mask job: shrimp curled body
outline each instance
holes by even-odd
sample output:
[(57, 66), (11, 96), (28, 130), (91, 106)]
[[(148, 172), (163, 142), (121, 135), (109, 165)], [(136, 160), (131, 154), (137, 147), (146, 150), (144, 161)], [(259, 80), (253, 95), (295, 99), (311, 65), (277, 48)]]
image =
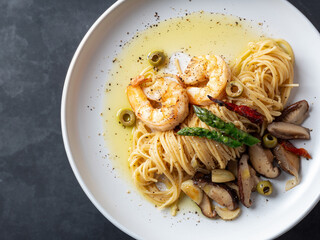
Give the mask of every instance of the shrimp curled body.
[(154, 82), (149, 85), (150, 79), (147, 79), (142, 76), (138, 76), (137, 78), (133, 79), (127, 88), (127, 96), (130, 104), (137, 117), (153, 130), (164, 131), (171, 130), (185, 119), (189, 112), (188, 106), (189, 102), (186, 90), (181, 85), (174, 81), (161, 77), (156, 78)]
[(184, 84), (188, 85), (187, 90), (188, 97), (191, 104), (202, 105), (208, 105), (212, 103), (207, 97), (207, 95), (212, 96), (217, 99), (222, 99), (225, 94), (225, 88), (231, 76), (231, 73), (229, 68), (225, 61), (219, 56), (215, 55), (207, 55), (205, 56), (193, 57), (190, 61), (185, 71), (181, 76), (182, 80)]

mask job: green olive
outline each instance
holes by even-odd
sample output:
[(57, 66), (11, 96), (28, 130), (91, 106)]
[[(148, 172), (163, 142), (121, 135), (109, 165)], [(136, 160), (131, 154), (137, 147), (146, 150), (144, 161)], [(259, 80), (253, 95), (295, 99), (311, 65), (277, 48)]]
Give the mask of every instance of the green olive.
[(242, 95), (244, 89), (242, 85), (237, 81), (232, 81), (228, 83), (226, 88), (226, 92), (229, 97), (237, 97), (241, 96), (241, 93)]
[(135, 124), (136, 118), (134, 112), (129, 109), (121, 109), (117, 112), (117, 116), (122, 125), (126, 126), (127, 127), (133, 126)]
[(153, 51), (148, 54), (148, 60), (151, 66), (152, 65), (154, 67), (158, 67), (164, 64), (166, 60), (166, 56), (164, 52), (162, 51)]
[(257, 184), (257, 188), (256, 186), (258, 193), (259, 193), (263, 195), (267, 196), (271, 194), (273, 190), (273, 187), (270, 181), (261, 181)]
[(268, 133), (264, 135), (263, 138), (263, 145), (267, 148), (273, 148), (277, 145), (278, 141), (276, 137), (275, 137), (269, 133)]

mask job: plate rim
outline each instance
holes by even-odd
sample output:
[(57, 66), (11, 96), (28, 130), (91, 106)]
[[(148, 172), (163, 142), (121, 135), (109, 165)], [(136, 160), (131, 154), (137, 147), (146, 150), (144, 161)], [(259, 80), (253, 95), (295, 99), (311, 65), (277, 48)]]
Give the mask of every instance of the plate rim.
[[(67, 101), (69, 90), (71, 78), (78, 58), (87, 42), (98, 26), (106, 17), (122, 4), (131, 0), (117, 0), (106, 10), (98, 17), (86, 33), (80, 42), (72, 58), (69, 66), (64, 83), (63, 88), (61, 100), (61, 123), (62, 137), (65, 149), (69, 163), (76, 178), (82, 189), (86, 195), (92, 203), (99, 211), (103, 216), (109, 220), (112, 224), (125, 233), (132, 237), (136, 239), (142, 239), (142, 237), (130, 230), (126, 227), (120, 223), (112, 216), (100, 205), (87, 186), (79, 172), (76, 166), (72, 151), (71, 150), (69, 136), (67, 126), (66, 110), (67, 105)], [(276, 238), (282, 235), (287, 232), (294, 227), (306, 217), (314, 208), (320, 199), (320, 190), (318, 195), (311, 203), (310, 207), (299, 217), (294, 220), (291, 224), (287, 226), (277, 233), (272, 235), (271, 238)], [(310, 20), (300, 11), (297, 7), (287, 0), (278, 0), (279, 2), (283, 2), (290, 8), (297, 14), (301, 16), (310, 26), (313, 32), (317, 34), (320, 43), (320, 33)]]
[(86, 43), (95, 30), (102, 21), (112, 12), (118, 7), (122, 4), (128, 0), (118, 0), (110, 6), (106, 11), (104, 11), (92, 25), (86, 33), (79, 44), (71, 60), (66, 76), (63, 87), (62, 95), (61, 100), (61, 112), (60, 110), (61, 118), (61, 123), (62, 137), (65, 149), (69, 163), (76, 178), (82, 189), (86, 195), (92, 203), (104, 217), (108, 219), (112, 224), (125, 233), (130, 236), (136, 239), (142, 239), (137, 234), (131, 231), (111, 216), (97, 201), (87, 186), (79, 172), (76, 166), (71, 149), (70, 144), (67, 126), (66, 111), (67, 100), (69, 89), (71, 77), (73, 73), (77, 60), (83, 49)]

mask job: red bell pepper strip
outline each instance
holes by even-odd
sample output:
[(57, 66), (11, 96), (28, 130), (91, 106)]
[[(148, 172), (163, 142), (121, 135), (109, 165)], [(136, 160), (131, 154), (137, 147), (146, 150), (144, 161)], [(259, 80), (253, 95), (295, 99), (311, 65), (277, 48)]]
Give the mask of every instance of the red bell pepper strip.
[(296, 148), (292, 143), (288, 141), (283, 141), (283, 139), (280, 143), (286, 150), (291, 152), (297, 155), (304, 157), (308, 159), (311, 159), (312, 158), (309, 153), (308, 153), (306, 149), (302, 148)]
[(264, 119), (263, 115), (258, 112), (255, 110), (247, 106), (243, 105), (238, 105), (231, 103), (225, 102), (214, 98), (208, 95), (207, 97), (212, 101), (218, 104), (220, 105), (218, 106), (224, 106), (228, 109), (237, 113), (242, 116), (246, 117), (248, 119), (253, 123), (261, 125), (263, 123)]

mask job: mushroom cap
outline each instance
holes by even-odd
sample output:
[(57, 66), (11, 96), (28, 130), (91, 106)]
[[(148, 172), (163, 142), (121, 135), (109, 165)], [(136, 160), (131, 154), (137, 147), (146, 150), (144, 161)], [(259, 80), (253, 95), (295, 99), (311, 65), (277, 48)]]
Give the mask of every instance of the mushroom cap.
[(279, 168), (274, 166), (273, 165), (273, 161), (274, 157), (270, 149), (265, 149), (260, 145), (262, 144), (255, 144), (249, 148), (249, 151), (250, 161), (255, 171), (264, 176), (268, 178), (275, 178), (279, 176), (280, 172)]
[(281, 116), (279, 116), (276, 120), (278, 121), (290, 123), (298, 125), (302, 124), (302, 123), (308, 116), (309, 110), (309, 106), (307, 101), (305, 100), (301, 100), (285, 108), (282, 112)]
[(273, 152), (277, 160), (279, 165), (283, 170), (292, 175), (297, 177), (300, 169), (300, 157), (291, 152), (287, 151), (281, 144), (278, 144), (273, 150)]
[(198, 172), (193, 177), (194, 184), (200, 187), (204, 192), (210, 198), (222, 206), (226, 207), (230, 210), (233, 210), (237, 208), (238, 204), (238, 200), (237, 193), (226, 185), (221, 183), (219, 184), (213, 183), (211, 180), (211, 175), (209, 174), (205, 174)]
[(203, 188), (204, 191), (208, 196), (210, 198), (216, 202), (220, 205), (226, 207), (230, 210), (235, 210), (238, 206), (238, 199), (236, 194), (233, 189), (229, 188), (225, 184), (221, 184), (209, 183), (210, 184), (206, 184)]
[(289, 123), (281, 122), (274, 122), (270, 124), (269, 124), (267, 128), (270, 133), (274, 136), (278, 138), (285, 139), (310, 139), (310, 130), (301, 126)]
[(295, 178), (291, 180), (288, 180), (286, 184), (286, 190), (290, 190), (291, 189), (300, 183), (299, 173), (300, 167), (300, 157), (291, 152), (286, 150), (281, 144), (278, 144), (273, 150), (273, 152), (275, 156), (278, 161), (279, 166), (285, 171), (290, 174), (294, 176)]

